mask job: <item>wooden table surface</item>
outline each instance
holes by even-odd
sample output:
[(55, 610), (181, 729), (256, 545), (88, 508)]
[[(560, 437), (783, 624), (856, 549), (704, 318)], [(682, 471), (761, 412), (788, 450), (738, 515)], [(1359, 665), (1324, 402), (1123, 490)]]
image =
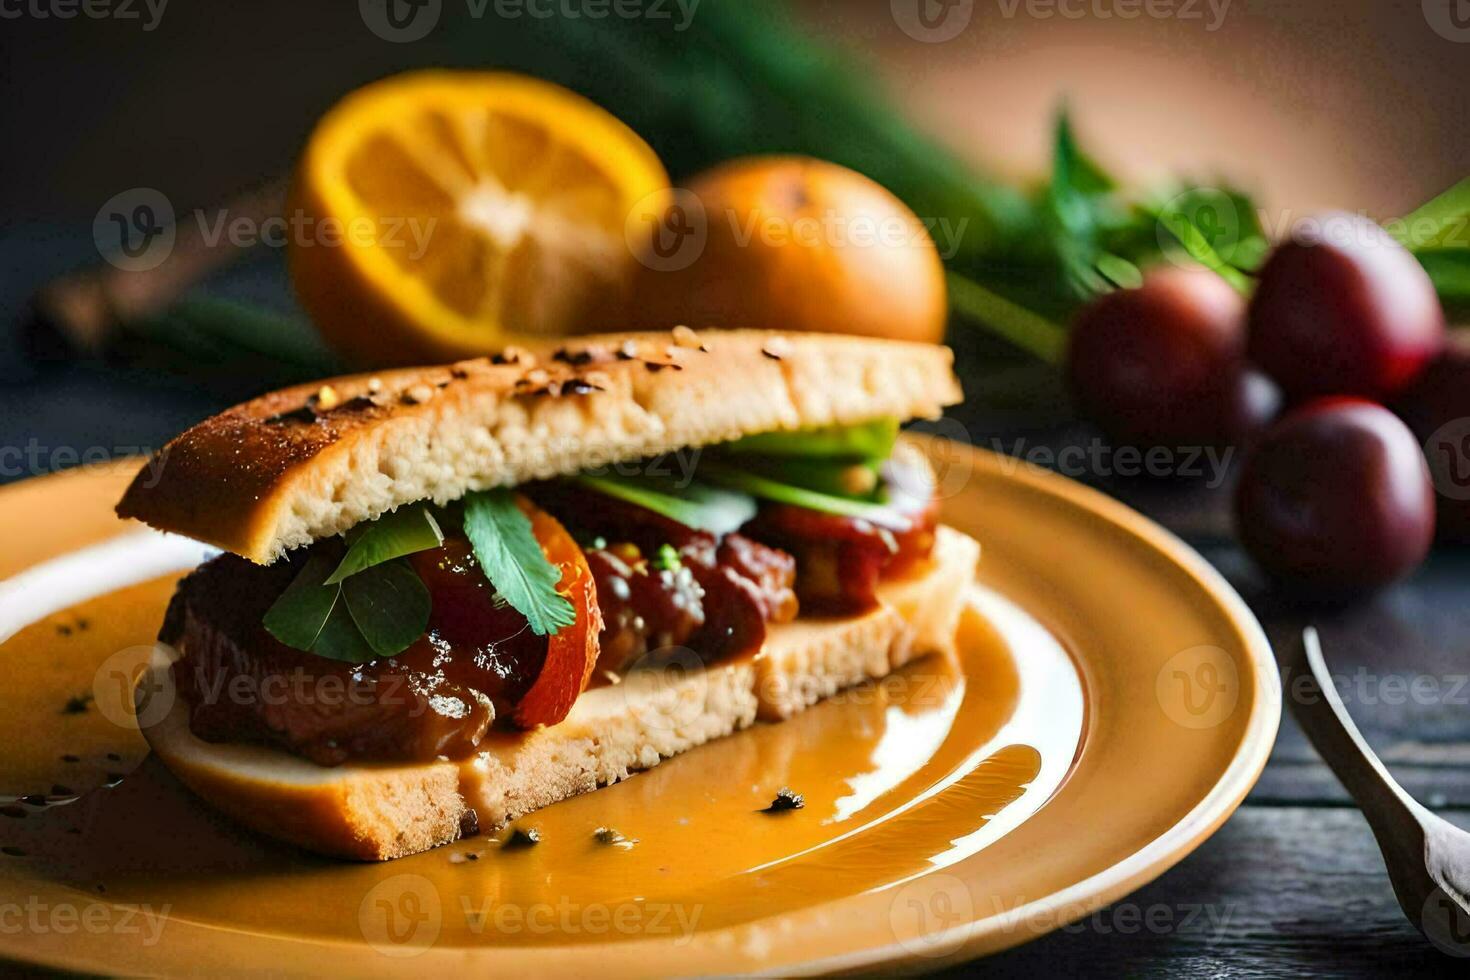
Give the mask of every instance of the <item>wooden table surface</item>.
[[(1430, 948), (1400, 915), (1369, 828), (1307, 742), (1287, 710), (1270, 764), (1242, 809), (1196, 853), (1121, 904), (982, 964), (987, 973), (1036, 977), (1063, 975), (1275, 976), (1290, 973), (1354, 976), (1406, 969), (1464, 974), (1465, 965)], [(1317, 625), (1346, 701), (1367, 737), (1411, 792), (1454, 822), (1470, 827), (1470, 550), (1441, 549), (1411, 580), (1365, 603), (1342, 609), (1298, 610), (1275, 598), (1231, 538), (1228, 481), (1123, 479), (1110, 474), (1119, 462), (1088, 428), (1069, 417), (1054, 376), (971, 336), (955, 337), (970, 401), (953, 415), (974, 443), (1037, 461), (1068, 445), (1080, 448), (1087, 463), (1066, 473), (1112, 493), (1170, 528), (1211, 560), (1252, 605), (1278, 648), (1308, 623)], [(72, 459), (58, 450), (153, 448), (194, 419), (273, 383), (269, 376), (223, 372), (186, 376), (126, 365), (62, 364), (36, 370), (0, 347), (0, 482), (32, 474), (14, 467), (15, 451), (34, 447), (43, 469)], [(285, 293), (280, 269), (269, 259), (237, 270), (215, 288), (280, 304)], [(15, 291), (30, 264), (57, 265), (57, 255), (0, 241), (0, 259), (18, 273), (0, 294), (0, 313), (15, 314)], [(85, 241), (62, 247), (85, 250)]]

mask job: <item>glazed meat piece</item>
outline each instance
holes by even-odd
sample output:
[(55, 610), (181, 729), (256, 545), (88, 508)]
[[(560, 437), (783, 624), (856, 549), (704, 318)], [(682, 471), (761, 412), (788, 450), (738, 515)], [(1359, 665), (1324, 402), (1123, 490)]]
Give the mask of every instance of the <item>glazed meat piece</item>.
[(587, 552), (604, 618), (598, 669), (620, 672), (650, 651), (686, 646), (707, 661), (757, 648), (764, 639), (766, 622), (786, 622), (796, 616), (795, 563), (792, 557), (739, 535), (727, 535), (716, 547), (713, 537), (696, 531), (679, 550), (670, 545), (657, 549), (649, 559), (639, 546), (627, 541)]
[(764, 507), (743, 529), (742, 533), (793, 556), (797, 564), (796, 593), (805, 612), (829, 615), (852, 615), (871, 609), (877, 604), (876, 587), (884, 576), (897, 574), (932, 552), (938, 513), (937, 503), (932, 501), (919, 509), (906, 512), (911, 526), (905, 531), (891, 531), (861, 519), (825, 513), (789, 505), (772, 505)]
[[(170, 607), (160, 639), (186, 651), (174, 668), (175, 682), (191, 707), (190, 724), (196, 736), (211, 741), (252, 741), (276, 745), (327, 766), (353, 759), (419, 760), (472, 755), (495, 717), (520, 699), (540, 671), (548, 641), (531, 633), (520, 614), (493, 601), (493, 592), (463, 539), (449, 538), (443, 547), (410, 558), (432, 595), (433, 608), (427, 633), (401, 654), (357, 665), (335, 661), (280, 644), (260, 623), (265, 612), (298, 570), (304, 556), (263, 568), (227, 553), (212, 560), (184, 580)], [(314, 546), (341, 548), (337, 541)]]
[(799, 609), (795, 588), (796, 576), (796, 562), (792, 556), (740, 534), (729, 534), (722, 539), (717, 554), (717, 564), (729, 569), (742, 579), (752, 584), (755, 590), (753, 594), (760, 606), (763, 617), (769, 622), (784, 623), (795, 618)]
[(671, 568), (654, 568), (635, 545), (624, 543), (587, 551), (587, 561), (593, 573), (605, 626), (600, 639), (599, 669), (617, 672), (650, 650), (685, 645), (705, 623), (704, 590), (686, 564)]
[(707, 661), (760, 648), (768, 622), (786, 622), (796, 616), (795, 562), (791, 556), (734, 533), (718, 538), (636, 505), (558, 482), (538, 488), (532, 496), (586, 539), (602, 539), (587, 552), (604, 618), (599, 670), (621, 672), (648, 652), (671, 647), (687, 647)]

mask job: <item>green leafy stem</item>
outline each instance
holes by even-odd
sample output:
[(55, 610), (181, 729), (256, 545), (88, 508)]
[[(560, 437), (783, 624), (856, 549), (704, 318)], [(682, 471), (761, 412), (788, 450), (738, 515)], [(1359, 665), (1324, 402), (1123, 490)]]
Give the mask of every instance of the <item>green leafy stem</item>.
[[(957, 317), (981, 326), (1047, 363), (1058, 364), (1065, 355), (1068, 333), (1065, 324), (1082, 304), (1110, 290), (1140, 285), (1143, 269), (1165, 260), (1207, 267), (1247, 296), (1254, 290), (1255, 274), (1271, 247), (1250, 199), (1240, 191), (1202, 186), (1172, 186), (1133, 199), (1120, 190), (1120, 184), (1079, 148), (1066, 109), (1061, 110), (1055, 127), (1052, 178), (1036, 201), (1039, 218), (1030, 265), (1053, 270), (1040, 290), (1017, 284), (1016, 269), (984, 260), (949, 269), (948, 279), (951, 308)], [(1418, 257), (1448, 311), (1470, 310), (1470, 181), (1468, 177), (1401, 219), (1385, 223), (1386, 230)]]

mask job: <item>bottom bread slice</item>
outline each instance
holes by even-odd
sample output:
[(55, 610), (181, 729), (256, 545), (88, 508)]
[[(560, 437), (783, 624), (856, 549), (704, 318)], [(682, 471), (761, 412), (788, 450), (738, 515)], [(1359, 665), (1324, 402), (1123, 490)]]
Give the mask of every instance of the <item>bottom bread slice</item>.
[[(320, 766), (268, 747), (203, 742), (188, 730), (188, 706), (176, 697), (163, 718), (143, 731), (155, 753), (195, 793), (251, 828), (318, 852), (360, 860), (386, 860), (422, 851), (478, 831), (491, 829), (539, 808), (616, 781), (674, 755), (764, 720), (779, 721), (849, 685), (880, 677), (922, 654), (952, 655), (958, 617), (979, 556), (979, 545), (963, 533), (941, 526), (931, 559), (879, 587), (880, 605), (864, 615), (844, 618), (805, 618), (772, 628), (760, 653), (707, 665), (675, 654), (658, 665), (631, 671), (620, 683), (586, 691), (563, 722), (550, 728), (493, 735), (476, 755), (464, 760), (409, 764)], [(139, 690), (170, 691), (169, 658), (161, 649)]]

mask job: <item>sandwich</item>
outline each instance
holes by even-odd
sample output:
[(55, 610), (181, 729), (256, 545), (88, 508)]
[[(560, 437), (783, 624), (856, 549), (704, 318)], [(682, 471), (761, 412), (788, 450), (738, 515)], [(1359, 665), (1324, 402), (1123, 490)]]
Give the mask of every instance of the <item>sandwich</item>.
[(883, 676), (920, 655), (951, 655), (958, 616), (979, 555), (974, 540), (939, 523), (935, 476), (923, 451), (898, 435), (902, 421), (935, 417), (961, 397), (946, 347), (865, 338), (677, 328), (674, 332), (590, 336), (448, 365), (343, 377), (274, 392), (225, 411), (177, 436), (127, 489), (117, 513), (222, 549), (178, 584), (139, 693), (144, 734), (163, 763), (201, 798), (256, 830), (320, 853), (362, 860), (390, 860), (500, 827), (538, 808), (624, 779), (669, 757), (760, 722), (779, 722), (845, 687)]

